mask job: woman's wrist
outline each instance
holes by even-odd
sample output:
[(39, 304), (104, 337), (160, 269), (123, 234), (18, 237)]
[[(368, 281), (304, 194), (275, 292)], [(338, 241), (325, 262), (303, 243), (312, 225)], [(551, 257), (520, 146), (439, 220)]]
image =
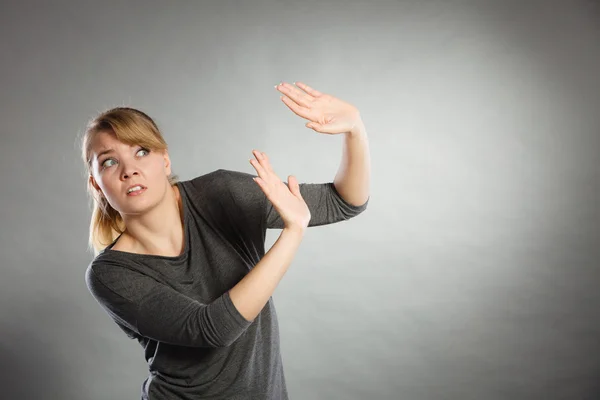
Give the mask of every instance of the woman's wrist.
[(283, 229), (282, 233), (284, 232), (288, 232), (293, 235), (300, 236), (298, 237), (303, 237), (305, 232), (307, 228), (300, 225), (291, 225), (289, 226), (285, 226)]

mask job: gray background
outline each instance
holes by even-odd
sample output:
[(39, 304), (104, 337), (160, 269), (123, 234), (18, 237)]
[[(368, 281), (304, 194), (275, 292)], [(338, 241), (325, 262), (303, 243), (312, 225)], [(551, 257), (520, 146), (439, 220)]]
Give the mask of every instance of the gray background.
[[(319, 1), (122, 2), (3, 2), (0, 14), (1, 83), (0, 212), (0, 383), (2, 399), (137, 399), (147, 372), (141, 347), (118, 329), (86, 290), (83, 273), (92, 257), (86, 250), (90, 214), (83, 165), (79, 157), (79, 138), (88, 119), (111, 106), (131, 105), (155, 117), (170, 146), (175, 171), (184, 180), (221, 168), (255, 173), (249, 162), (253, 147), (267, 152), (280, 176), (294, 174), (303, 182), (332, 182), (340, 161), (343, 138), (314, 133), (280, 101), (273, 84), (298, 80), (357, 105), (368, 129), (372, 158), (372, 188), (369, 209), (354, 220), (309, 230), (293, 263), (274, 295), (280, 320), (284, 366), (291, 399), (600, 399), (599, 183), (600, 173), (600, 6), (592, 1), (425, 1), (371, 2)], [(280, 231), (268, 231), (269, 247)]]

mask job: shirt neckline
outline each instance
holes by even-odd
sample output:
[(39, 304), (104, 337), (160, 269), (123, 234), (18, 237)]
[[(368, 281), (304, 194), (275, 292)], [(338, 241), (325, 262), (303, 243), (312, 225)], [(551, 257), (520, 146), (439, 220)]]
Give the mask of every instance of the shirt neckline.
[(180, 255), (174, 256), (157, 255), (153, 254), (137, 253), (111, 249), (122, 235), (122, 233), (109, 245), (105, 248), (104, 253), (111, 254), (120, 255), (128, 257), (144, 258), (159, 259), (177, 261), (185, 259), (187, 257), (189, 249), (188, 226), (189, 228), (188, 203), (187, 193), (184, 193), (182, 182), (175, 182), (179, 190), (183, 211), (183, 220), (184, 246), (184, 250)]

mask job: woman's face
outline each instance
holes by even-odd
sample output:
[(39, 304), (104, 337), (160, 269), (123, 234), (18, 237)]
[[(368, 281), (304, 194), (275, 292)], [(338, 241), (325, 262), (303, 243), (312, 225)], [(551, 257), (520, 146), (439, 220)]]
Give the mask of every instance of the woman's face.
[[(168, 177), (171, 173), (170, 161), (167, 152), (150, 151), (137, 145), (131, 146), (119, 141), (113, 133), (105, 132), (99, 132), (93, 139), (91, 149), (91, 157), (92, 175), (89, 179), (96, 190), (102, 193), (112, 207), (122, 214), (140, 214), (152, 208), (162, 201), (168, 188), (170, 188)], [(141, 184), (143, 190), (129, 192), (130, 187)]]

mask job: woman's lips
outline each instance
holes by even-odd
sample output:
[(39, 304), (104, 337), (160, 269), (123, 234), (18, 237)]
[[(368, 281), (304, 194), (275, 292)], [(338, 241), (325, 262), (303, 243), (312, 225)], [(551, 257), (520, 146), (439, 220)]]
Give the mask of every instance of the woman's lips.
[(127, 192), (127, 196), (136, 196), (140, 195), (146, 191), (147, 189), (148, 188), (143, 188), (140, 190), (135, 191), (128, 193)]

